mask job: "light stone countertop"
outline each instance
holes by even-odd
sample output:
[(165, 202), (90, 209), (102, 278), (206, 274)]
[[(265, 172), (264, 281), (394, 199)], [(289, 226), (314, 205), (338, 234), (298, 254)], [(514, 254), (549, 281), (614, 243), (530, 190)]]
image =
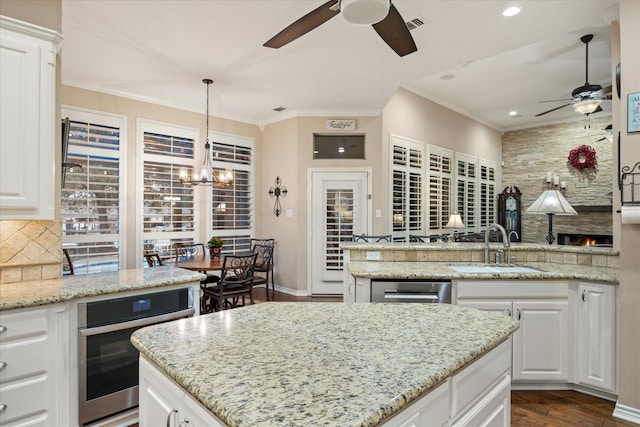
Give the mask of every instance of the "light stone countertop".
[(518, 322), (509, 316), (444, 304), (370, 304), (269, 302), (148, 327), (135, 331), (131, 340), (143, 355), (223, 422), (232, 427), (334, 426), (339, 427), (376, 426), (421, 397), (453, 374), (502, 342), (518, 328)]
[[(497, 279), (506, 280), (582, 280), (613, 284), (619, 284), (617, 275), (618, 269), (613, 268), (541, 262), (533, 263), (518, 263), (514, 265), (534, 268), (541, 271), (537, 272), (502, 272), (498, 273), (484, 272), (457, 272), (449, 267), (455, 265), (484, 265), (480, 263), (415, 262), (381, 262), (351, 261), (348, 266), (351, 275), (355, 277), (378, 279), (431, 279), (440, 280), (444, 279), (461, 280), (493, 280)], [(492, 268), (497, 265), (491, 264)]]
[[(436, 250), (459, 251), (482, 250), (486, 244), (479, 242), (448, 242), (450, 243), (425, 242), (341, 242), (340, 249), (357, 250), (390, 250), (395, 251), (418, 250)], [(569, 253), (601, 255), (618, 256), (619, 252), (611, 248), (591, 246), (554, 245), (542, 244), (512, 242), (510, 246), (511, 252), (528, 251), (561, 252)], [(490, 242), (490, 246), (491, 250), (500, 249), (504, 249), (502, 242)]]
[(114, 294), (193, 282), (199, 282), (206, 277), (200, 273), (194, 272), (171, 266), (159, 266), (161, 267), (120, 270), (116, 272), (67, 276), (57, 279), (13, 283), (0, 285), (0, 311), (51, 304), (92, 296)]

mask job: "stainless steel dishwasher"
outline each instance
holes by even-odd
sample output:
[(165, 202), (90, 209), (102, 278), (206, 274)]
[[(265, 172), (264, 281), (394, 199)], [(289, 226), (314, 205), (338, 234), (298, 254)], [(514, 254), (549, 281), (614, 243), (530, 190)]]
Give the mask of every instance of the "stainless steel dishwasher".
[(451, 303), (451, 281), (443, 280), (434, 281), (430, 280), (399, 280), (395, 279), (389, 280), (380, 280), (371, 280), (371, 302), (404, 303)]

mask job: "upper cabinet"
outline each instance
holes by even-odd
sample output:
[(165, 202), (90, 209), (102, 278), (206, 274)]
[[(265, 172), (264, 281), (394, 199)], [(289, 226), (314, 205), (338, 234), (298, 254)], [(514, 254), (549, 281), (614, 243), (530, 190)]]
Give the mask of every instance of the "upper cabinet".
[(0, 120), (0, 219), (55, 219), (55, 186), (56, 156), (55, 152), (56, 84), (56, 54), (62, 38), (57, 32), (0, 15)]

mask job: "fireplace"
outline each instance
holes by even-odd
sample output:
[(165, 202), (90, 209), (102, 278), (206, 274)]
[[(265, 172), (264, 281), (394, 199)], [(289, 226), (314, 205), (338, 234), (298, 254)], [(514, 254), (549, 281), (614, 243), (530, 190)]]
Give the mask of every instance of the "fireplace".
[(574, 233), (558, 233), (558, 245), (587, 246), (608, 247), (612, 247), (613, 239), (611, 235), (586, 234)]

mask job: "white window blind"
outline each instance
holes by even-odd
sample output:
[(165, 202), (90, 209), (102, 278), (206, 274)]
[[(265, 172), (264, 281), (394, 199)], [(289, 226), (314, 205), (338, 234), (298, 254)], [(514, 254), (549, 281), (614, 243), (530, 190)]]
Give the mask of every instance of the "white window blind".
[(171, 125), (142, 121), (139, 123), (142, 142), (143, 161), (142, 166), (143, 172), (142, 205), (143, 251), (156, 252), (164, 259), (170, 259), (174, 256), (173, 251), (175, 243), (203, 243), (196, 241), (196, 213), (194, 207), (196, 202), (194, 187), (190, 185), (183, 185), (180, 181), (180, 172), (185, 171), (192, 177), (195, 163), (194, 149), (198, 131)]
[(121, 237), (120, 222), (121, 211), (120, 206), (120, 127), (98, 124), (102, 118), (99, 114), (82, 113), (82, 116), (91, 117), (92, 121), (74, 120), (71, 112), (67, 163), (80, 165), (66, 171), (65, 187), (61, 191), (62, 246), (69, 250), (74, 266), (74, 274), (83, 274), (119, 270), (119, 254)]
[(238, 252), (250, 250), (250, 239), (254, 236), (255, 218), (255, 179), (254, 172), (255, 152), (253, 139), (224, 134), (213, 133), (211, 140), (213, 166), (215, 175), (219, 175), (222, 171), (232, 171), (234, 181), (230, 184), (213, 184), (212, 189), (211, 224), (210, 235), (224, 238), (223, 253)]
[(495, 210), (496, 202), (496, 163), (492, 161), (480, 158), (480, 227), (484, 228), (496, 222), (496, 214)]
[(466, 228), (473, 230), (477, 224), (477, 209), (478, 201), (477, 197), (478, 179), (478, 158), (476, 157), (460, 153), (456, 153), (456, 180), (457, 184), (456, 193), (456, 210), (461, 216)]
[(451, 187), (453, 171), (453, 152), (444, 148), (428, 145), (429, 167), (428, 171), (429, 187), (428, 209), (429, 213), (429, 234), (437, 234), (441, 232), (448, 221), (450, 213), (451, 201)]
[(421, 143), (393, 136), (392, 141), (392, 224), (393, 240), (398, 241), (409, 241), (409, 234), (422, 234), (424, 211), (423, 201), (424, 151)]

